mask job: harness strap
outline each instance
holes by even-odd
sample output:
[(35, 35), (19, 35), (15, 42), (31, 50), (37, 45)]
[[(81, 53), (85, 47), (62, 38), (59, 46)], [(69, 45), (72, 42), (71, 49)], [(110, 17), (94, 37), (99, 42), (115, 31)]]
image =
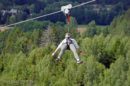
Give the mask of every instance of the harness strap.
[[(69, 25), (70, 23), (70, 14), (66, 14), (66, 20), (67, 24)], [(70, 30), (69, 26), (68, 26), (68, 33)]]
[(70, 24), (70, 15), (68, 14), (66, 14), (67, 20), (67, 24)]
[(67, 45), (73, 44), (72, 40), (69, 38), (68, 38), (66, 42)]

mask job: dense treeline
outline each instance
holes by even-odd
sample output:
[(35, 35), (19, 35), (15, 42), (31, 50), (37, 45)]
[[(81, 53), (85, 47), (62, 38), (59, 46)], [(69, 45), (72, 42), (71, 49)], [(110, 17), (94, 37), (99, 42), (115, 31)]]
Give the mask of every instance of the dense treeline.
[[(59, 10), (62, 5), (67, 5), (65, 4), (71, 3), (74, 5), (84, 2), (89, 1), (89, 0), (54, 0), (19, 0), (0, 0), (0, 24), (8, 24), (16, 22), (22, 20), (26, 20), (24, 19), (30, 18), (41, 15), (52, 12)], [(77, 18), (79, 24), (86, 24), (94, 20), (96, 21), (96, 24), (103, 25), (108, 25), (112, 21), (114, 17), (123, 13), (128, 9), (130, 5), (130, 1), (126, 0), (97, 0), (95, 3), (88, 5), (72, 10), (71, 15)], [(41, 20), (50, 20), (54, 22), (59, 21), (65, 21), (64, 17), (62, 13), (55, 15), (45, 18), (38, 19)], [(81, 14), (82, 12), (82, 16)]]
[[(0, 85), (3, 86), (16, 86), (14, 85), (23, 86), (27, 86), (31, 85), (40, 86), (130, 86), (130, 35), (129, 31), (130, 27), (130, 10), (129, 10), (123, 15), (118, 17), (112, 22), (110, 26), (102, 27), (103, 26), (98, 26), (94, 23), (96, 22), (91, 22), (90, 24), (85, 26), (87, 29), (80, 37), (79, 34), (75, 32), (74, 36), (77, 40), (83, 53), (80, 54), (81, 59), (85, 62), (84, 63), (79, 65), (74, 61), (73, 54), (69, 51), (67, 51), (63, 57), (61, 62), (57, 63), (51, 56), (51, 54), (56, 47), (54, 42), (50, 45), (43, 47), (39, 47), (39, 38), (40, 40), (42, 30), (41, 27), (46, 27), (43, 23), (43, 25), (38, 22), (32, 26), (32, 24), (27, 24), (30, 28), (31, 30), (20, 29), (26, 27), (26, 23), (24, 27), (20, 26), (8, 31), (2, 32), (0, 32)], [(59, 37), (63, 37), (61, 32), (63, 31), (66, 26), (63, 26), (65, 25), (61, 23), (55, 24), (51, 23), (50, 26), (54, 33), (52, 34), (55, 38)], [(72, 25), (71, 29), (74, 26)], [(34, 22), (29, 22), (32, 23)], [(56, 42), (58, 41), (53, 41)]]

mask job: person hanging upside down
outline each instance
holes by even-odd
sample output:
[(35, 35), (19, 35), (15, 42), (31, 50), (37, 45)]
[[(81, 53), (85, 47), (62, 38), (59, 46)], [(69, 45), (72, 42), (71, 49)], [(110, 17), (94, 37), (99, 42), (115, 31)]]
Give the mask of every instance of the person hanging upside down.
[(77, 43), (75, 39), (71, 38), (71, 37), (70, 33), (66, 33), (64, 41), (63, 39), (62, 42), (59, 44), (57, 48), (54, 52), (53, 54), (52, 52), (52, 56), (54, 56), (56, 52), (60, 49), (60, 52), (57, 58), (56, 59), (58, 62), (60, 60), (66, 49), (67, 51), (68, 47), (70, 51), (71, 50), (73, 53), (76, 60), (78, 64), (82, 63), (82, 62), (79, 57), (77, 53), (78, 48), (79, 50), (79, 45)]

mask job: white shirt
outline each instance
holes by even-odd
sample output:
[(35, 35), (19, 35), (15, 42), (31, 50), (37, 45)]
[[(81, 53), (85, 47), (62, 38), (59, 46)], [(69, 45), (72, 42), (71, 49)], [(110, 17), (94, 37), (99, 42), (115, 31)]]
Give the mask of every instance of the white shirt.
[[(62, 47), (62, 45), (67, 43), (67, 38), (66, 38), (63, 40), (62, 41), (58, 46), (56, 50), (57, 50)], [(71, 43), (74, 44), (75, 48), (78, 49), (79, 47), (79, 46), (76, 41), (77, 40), (71, 38), (69, 39), (73, 42)]]

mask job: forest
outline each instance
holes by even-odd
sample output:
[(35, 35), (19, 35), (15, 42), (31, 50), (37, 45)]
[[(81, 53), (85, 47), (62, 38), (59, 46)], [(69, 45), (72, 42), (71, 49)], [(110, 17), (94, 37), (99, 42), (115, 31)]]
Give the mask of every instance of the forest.
[[(36, 17), (37, 16), (42, 15), (56, 11), (60, 10), (60, 8), (63, 4), (64, 5), (71, 3), (73, 6), (78, 4), (83, 3), (90, 0), (0, 0), (0, 25), (5, 25), (9, 24), (23, 20), (30, 18)], [(97, 1), (91, 4), (87, 5), (86, 5), (75, 10), (72, 10), (71, 13), (72, 16), (76, 17), (78, 24), (87, 24), (91, 22), (93, 20), (95, 20), (96, 24), (99, 25), (110, 25), (114, 18), (115, 17), (124, 13), (130, 6), (130, 1), (128, 0), (95, 0)], [(48, 20), (55, 23), (56, 22), (58, 21), (65, 22), (64, 17), (62, 13), (58, 13), (60, 14), (50, 16), (45, 18), (40, 18), (39, 21)], [(80, 14), (81, 12), (82, 14), (82, 15)]]
[[(54, 50), (59, 42), (63, 39), (65, 34), (67, 25), (63, 22), (58, 22), (54, 23), (49, 21), (32, 21), (16, 26), (9, 30), (0, 33), (0, 86), (130, 86), (130, 9), (124, 13), (114, 18), (110, 25), (104, 26), (97, 25), (94, 20), (87, 24), (82, 26), (87, 29), (81, 34), (74, 29), (78, 27), (78, 23), (76, 22), (76, 18), (72, 17), (70, 26), (72, 35), (78, 42), (83, 53), (79, 53), (80, 57), (85, 62), (82, 64), (76, 64), (76, 61), (74, 60), (72, 52), (68, 51), (64, 54), (62, 60), (58, 64), (51, 55)], [(43, 33), (50, 27), (50, 32), (49, 36), (51, 40), (46, 46), (40, 46), (41, 40)]]

